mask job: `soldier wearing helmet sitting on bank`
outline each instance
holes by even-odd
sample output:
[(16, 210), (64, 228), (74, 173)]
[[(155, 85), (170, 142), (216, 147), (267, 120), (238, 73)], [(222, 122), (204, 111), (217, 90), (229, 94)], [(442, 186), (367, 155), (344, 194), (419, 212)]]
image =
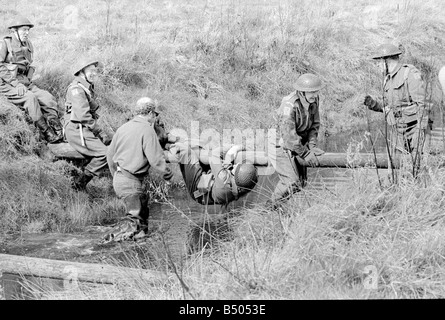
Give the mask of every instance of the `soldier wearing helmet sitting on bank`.
[(111, 138), (102, 130), (98, 124), (98, 116), (97, 112), (99, 107), (95, 100), (94, 85), (98, 75), (98, 68), (99, 62), (94, 60), (84, 60), (75, 66), (73, 72), (75, 78), (68, 88), (66, 93), (65, 106), (65, 135), (68, 142), (72, 147), (86, 158), (88, 162), (83, 173), (74, 179), (74, 188), (78, 190), (85, 190), (86, 186), (93, 177), (99, 175), (107, 166), (106, 153), (107, 155), (107, 145), (111, 143)]
[(269, 153), (271, 162), (279, 176), (279, 180), (268, 204), (276, 207), (294, 193), (299, 191), (306, 185), (307, 177), (307, 165), (314, 166), (318, 166), (317, 157), (325, 152), (317, 148), (318, 138), (318, 133), (320, 125), (319, 106), (319, 92), (323, 87), (321, 80), (315, 74), (307, 73), (300, 76), (293, 87), (297, 90), (282, 99), (282, 102), (276, 114), (280, 136), (276, 146), (276, 153)]
[(400, 61), (401, 50), (393, 44), (382, 44), (377, 49), (377, 54), (372, 58), (380, 61), (384, 76), (383, 102), (367, 95), (364, 100), (364, 105), (371, 110), (381, 112), (385, 112), (385, 117), (389, 130), (388, 142), (391, 147), (389, 155), (391, 157), (397, 154), (410, 153), (416, 161), (420, 160), (417, 154), (421, 154), (423, 150), (425, 139), (425, 133), (429, 133), (429, 111), (425, 103), (425, 87), (419, 70), (414, 66), (410, 64), (405, 64)]
[(210, 205), (219, 204), (225, 207), (230, 203), (245, 195), (253, 189), (258, 181), (258, 173), (256, 168), (253, 164), (241, 163), (235, 164), (234, 161), (238, 152), (246, 150), (240, 145), (232, 145), (224, 156), (224, 152), (228, 148), (216, 147), (211, 150), (211, 154), (209, 158), (209, 164), (210, 170), (200, 162), (198, 151), (191, 148), (185, 143), (178, 142), (173, 145), (177, 151), (176, 157), (186, 186), (192, 199), (197, 202), (203, 205)]
[(11, 102), (26, 110), (28, 114), (47, 142), (52, 143), (60, 142), (63, 138), (62, 131), (62, 127), (59, 118), (56, 100), (50, 93), (37, 87), (32, 81), (33, 75), (35, 69), (32, 65), (34, 49), (29, 38), (30, 29), (34, 26), (26, 17), (18, 17), (14, 22), (9, 25), (10, 35), (5, 37), (0, 43), (0, 94), (2, 94)]

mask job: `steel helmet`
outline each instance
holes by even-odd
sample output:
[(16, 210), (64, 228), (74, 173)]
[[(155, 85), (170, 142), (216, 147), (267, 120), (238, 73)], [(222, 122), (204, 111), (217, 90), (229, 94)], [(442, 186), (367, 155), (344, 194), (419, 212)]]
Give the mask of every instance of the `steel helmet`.
[(99, 65), (99, 61), (91, 59), (82, 59), (84, 60), (80, 60), (78, 63), (74, 64), (73, 70), (72, 71), (75, 77), (76, 76), (82, 71), (82, 70), (91, 65), (95, 65), (97, 68)]
[(317, 91), (323, 88), (324, 86), (322, 82), (319, 77), (311, 73), (308, 73), (301, 75), (297, 80), (294, 86), (294, 87), (297, 91), (304, 92), (312, 92)]
[(22, 16), (19, 16), (15, 18), (8, 27), (8, 29), (17, 28), (23, 26), (27, 26), (31, 28), (34, 27), (34, 23), (33, 25), (27, 18)]
[(253, 189), (258, 181), (258, 175), (257, 168), (252, 164), (251, 164), (242, 163), (237, 165), (234, 176), (236, 185), (240, 188), (241, 193), (249, 191)]
[(393, 56), (397, 56), (401, 54), (402, 54), (402, 52), (399, 48), (392, 44), (388, 43), (384, 44), (383, 44), (377, 47), (376, 52), (376, 54), (371, 58), (374, 59), (380, 59)]

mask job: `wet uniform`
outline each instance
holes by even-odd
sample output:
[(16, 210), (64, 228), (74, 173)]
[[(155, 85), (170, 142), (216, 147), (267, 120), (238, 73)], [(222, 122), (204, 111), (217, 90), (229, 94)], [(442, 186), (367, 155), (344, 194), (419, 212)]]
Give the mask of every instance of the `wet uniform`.
[[(227, 179), (223, 179), (218, 175), (223, 168), (221, 156), (223, 148), (214, 148), (209, 159), (210, 171), (200, 163), (198, 152), (188, 147), (181, 147), (179, 151), (179, 164), (182, 175), (187, 188), (193, 200), (203, 205), (207, 204), (210, 205), (217, 204), (226, 205), (233, 201), (237, 200), (238, 196), (238, 190), (232, 174), (228, 173)], [(199, 188), (200, 184), (206, 187), (204, 191)]]
[(147, 205), (148, 198), (144, 191), (143, 184), (144, 177), (148, 174), (150, 167), (152, 167), (161, 173), (167, 173), (167, 167), (163, 151), (158, 139), (158, 137), (151, 123), (142, 117), (137, 116), (117, 129), (108, 150), (107, 157), (108, 165), (113, 177), (113, 186), (117, 196), (123, 199), (126, 205), (127, 213), (144, 221), (148, 219), (149, 214)]

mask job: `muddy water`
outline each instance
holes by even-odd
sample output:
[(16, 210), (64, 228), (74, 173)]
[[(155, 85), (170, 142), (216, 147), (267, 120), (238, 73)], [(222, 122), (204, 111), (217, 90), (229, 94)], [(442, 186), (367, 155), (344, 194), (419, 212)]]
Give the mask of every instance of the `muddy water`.
[[(264, 203), (270, 196), (278, 179), (276, 174), (260, 176), (259, 182), (255, 189), (247, 196), (230, 205), (225, 211), (218, 205), (204, 206), (192, 201), (185, 189), (171, 190), (165, 203), (150, 203), (150, 232), (158, 236), (162, 235), (167, 244), (179, 251), (184, 249), (187, 232), (191, 226), (195, 226), (202, 222), (204, 216), (216, 219), (221, 218), (227, 210), (253, 207)], [(43, 234), (22, 234), (12, 239), (0, 248), (1, 253), (56, 259), (83, 261), (101, 260), (103, 256), (109, 253), (115, 254), (139, 245), (131, 242), (101, 245), (99, 241), (105, 232), (110, 230), (110, 226), (90, 226), (80, 233), (68, 234), (47, 233)], [(352, 171), (348, 169), (308, 168), (308, 185), (305, 189), (306, 194), (313, 190), (336, 190), (342, 185), (350, 182), (352, 178)], [(375, 175), (375, 170), (369, 170), (369, 174)], [(384, 175), (384, 170), (379, 171)], [(301, 196), (296, 193), (296, 197)]]
[[(150, 235), (146, 238), (134, 242), (130, 241), (119, 243), (100, 244), (100, 240), (106, 231), (111, 229), (107, 226), (90, 226), (82, 232), (71, 234), (60, 234), (56, 233), (42, 234), (23, 234), (11, 239), (0, 248), (0, 253), (51, 259), (93, 263), (103, 263), (118, 264), (123, 263), (128, 266), (155, 269), (172, 261), (180, 262), (183, 257), (188, 253), (190, 242), (196, 243), (190, 239), (190, 231), (196, 230), (203, 226), (205, 221), (223, 221), (224, 215), (219, 206), (203, 206), (191, 200), (187, 192), (183, 189), (177, 189), (169, 193), (167, 202), (159, 203), (151, 203), (150, 208)], [(343, 185), (350, 182), (352, 178), (352, 170), (342, 169), (319, 168), (315, 169), (308, 168), (308, 185), (305, 189), (305, 195), (312, 190), (330, 190), (335, 191)], [(252, 208), (265, 202), (270, 196), (278, 179), (277, 174), (260, 176), (259, 182), (255, 190), (246, 197), (231, 205), (228, 210), (246, 207)], [(20, 276), (4, 274), (3, 278), (4, 294), (8, 299), (34, 299), (33, 295), (22, 288)], [(40, 283), (44, 281), (55, 288), (63, 288), (63, 280), (56, 283), (45, 279), (32, 279), (33, 283)], [(375, 174), (373, 170), (368, 170), (371, 175)], [(139, 261), (135, 266), (131, 261)], [(298, 193), (295, 197), (302, 197)]]

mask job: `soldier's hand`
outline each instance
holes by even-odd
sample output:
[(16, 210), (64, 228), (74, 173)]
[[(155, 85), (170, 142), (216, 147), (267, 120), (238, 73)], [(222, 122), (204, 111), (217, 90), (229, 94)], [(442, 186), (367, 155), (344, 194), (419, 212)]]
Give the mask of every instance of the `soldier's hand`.
[(311, 149), (303, 159), (312, 167), (317, 167), (319, 164), (318, 160), (315, 154)]
[(28, 91), (26, 87), (26, 86), (21, 83), (20, 83), (16, 86), (17, 92), (17, 94), (20, 96), (24, 96), (27, 91)]
[(167, 166), (166, 171), (163, 176), (163, 180), (164, 179), (168, 181), (173, 177), (173, 173), (170, 168), (169, 169)]
[(375, 106), (376, 102), (371, 96), (367, 95), (364, 100), (363, 104), (369, 108), (370, 109), (371, 109)]
[(111, 143), (112, 139), (112, 138), (109, 137), (105, 132), (101, 131), (99, 134), (99, 137), (103, 144), (107, 146)]

